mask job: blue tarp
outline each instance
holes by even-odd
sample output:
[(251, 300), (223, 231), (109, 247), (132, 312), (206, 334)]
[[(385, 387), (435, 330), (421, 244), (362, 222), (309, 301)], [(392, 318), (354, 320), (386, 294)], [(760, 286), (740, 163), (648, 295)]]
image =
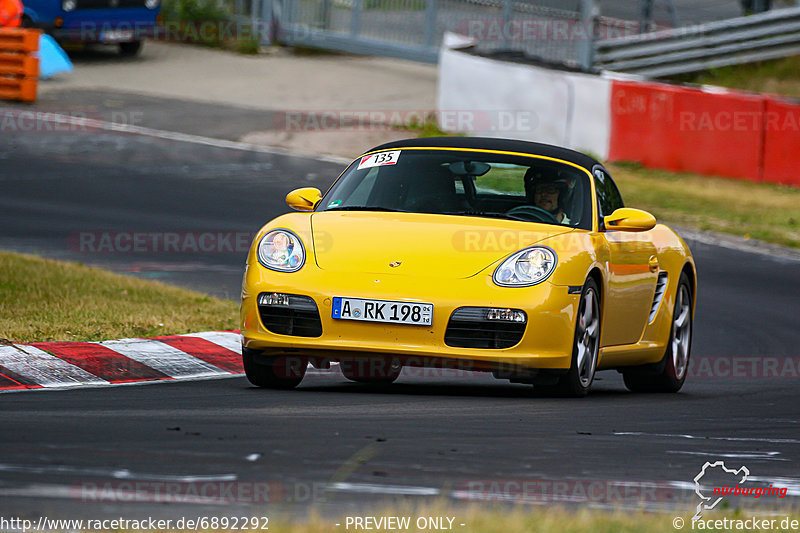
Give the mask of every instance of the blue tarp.
[(40, 60), (39, 79), (48, 79), (57, 74), (66, 73), (71, 73), (73, 70), (73, 66), (69, 58), (66, 53), (52, 37), (46, 34), (42, 34), (40, 38), (39, 49), (38, 55)]

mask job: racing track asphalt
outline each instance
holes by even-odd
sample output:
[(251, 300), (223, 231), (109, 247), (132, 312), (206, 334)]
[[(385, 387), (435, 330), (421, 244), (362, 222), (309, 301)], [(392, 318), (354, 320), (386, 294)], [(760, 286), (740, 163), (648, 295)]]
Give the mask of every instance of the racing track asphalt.
[[(672, 481), (690, 483), (705, 461), (723, 458), (764, 479), (789, 478), (800, 484), (798, 377), (783, 366), (788, 361), (798, 371), (800, 336), (797, 317), (799, 263), (690, 241), (698, 264), (700, 289), (695, 325), (693, 358), (722, 357), (726, 363), (689, 380), (680, 395), (654, 396), (627, 394), (617, 373), (602, 372), (589, 399), (580, 400), (534, 397), (527, 388), (473, 373), (456, 377), (405, 375), (387, 390), (361, 386), (330, 375), (309, 376), (297, 390), (285, 392), (253, 389), (244, 378), (57, 392), (10, 393), (0, 396), (0, 516), (43, 513), (60, 517), (226, 515), (236, 512), (301, 514), (313, 506), (329, 514), (395, 497), (398, 487), (415, 487), (418, 494), (447, 494), (478, 480)], [(100, 265), (117, 271), (153, 277), (236, 300), (245, 252), (200, 254), (83, 253), (67, 245), (70, 234), (98, 231), (147, 232), (252, 232), (285, 209), (282, 196), (291, 188), (308, 185), (325, 188), (342, 167), (334, 163), (95, 130), (68, 133), (0, 131), (0, 247)], [(190, 478), (197, 483), (271, 482), (272, 496), (234, 505), (174, 504), (81, 501), (96, 483), (148, 482), (151, 490), (163, 481), (186, 481)], [(208, 134), (216, 120), (204, 106), (171, 101), (160, 104), (190, 117), (182, 126), (187, 133)], [(741, 373), (768, 360), (778, 365), (783, 377), (729, 376), (734, 359)], [(159, 109), (159, 102), (128, 95), (114, 105)], [(166, 128), (165, 119), (156, 112), (145, 114), (145, 126)], [(655, 505), (686, 497), (686, 493), (659, 491)], [(320, 487), (333, 481), (338, 488), (320, 497)], [(101, 94), (82, 96), (102, 103)], [(229, 117), (246, 111), (228, 108)]]

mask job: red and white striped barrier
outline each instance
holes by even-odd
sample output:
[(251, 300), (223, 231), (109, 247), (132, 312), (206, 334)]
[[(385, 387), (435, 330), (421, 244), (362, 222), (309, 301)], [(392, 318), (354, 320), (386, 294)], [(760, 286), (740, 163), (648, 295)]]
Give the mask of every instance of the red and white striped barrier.
[(5, 345), (0, 346), (0, 391), (35, 389), (56, 389), (168, 380), (185, 380), (230, 377), (243, 374), (239, 333), (233, 332), (203, 332), (194, 334), (147, 338), (137, 338), (95, 342), (51, 342)]
[[(438, 106), (440, 129), (459, 132), (458, 124), (468, 135), (513, 138), (559, 145), (590, 153), (602, 160), (638, 162), (647, 167), (800, 186), (800, 103), (768, 95), (710, 87), (693, 87), (654, 82), (616, 73), (593, 75), (551, 69), (534, 65), (495, 60), (466, 53), (457, 48), (471, 43), (452, 34), (447, 34), (439, 63)], [(445, 120), (455, 113), (461, 117), (457, 125)]]

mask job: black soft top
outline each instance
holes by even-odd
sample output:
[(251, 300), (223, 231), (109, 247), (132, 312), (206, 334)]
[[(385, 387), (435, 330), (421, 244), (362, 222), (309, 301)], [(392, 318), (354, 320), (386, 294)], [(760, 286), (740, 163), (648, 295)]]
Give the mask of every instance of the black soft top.
[(510, 139), (478, 137), (428, 137), (402, 140), (386, 143), (371, 149), (369, 152), (390, 149), (396, 149), (406, 147), (437, 147), (496, 150), (538, 155), (556, 158), (576, 164), (591, 171), (594, 166), (599, 164), (595, 159), (585, 154), (566, 148), (540, 143)]

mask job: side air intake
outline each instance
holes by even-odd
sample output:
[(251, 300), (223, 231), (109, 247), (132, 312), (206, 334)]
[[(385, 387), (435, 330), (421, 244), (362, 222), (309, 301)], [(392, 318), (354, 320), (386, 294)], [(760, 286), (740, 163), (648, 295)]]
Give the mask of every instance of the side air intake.
[(649, 316), (648, 323), (652, 322), (656, 315), (660, 305), (666, 292), (668, 277), (667, 272), (659, 272), (655, 292)]

